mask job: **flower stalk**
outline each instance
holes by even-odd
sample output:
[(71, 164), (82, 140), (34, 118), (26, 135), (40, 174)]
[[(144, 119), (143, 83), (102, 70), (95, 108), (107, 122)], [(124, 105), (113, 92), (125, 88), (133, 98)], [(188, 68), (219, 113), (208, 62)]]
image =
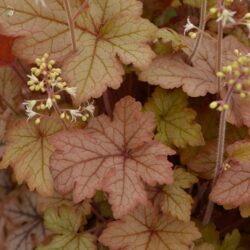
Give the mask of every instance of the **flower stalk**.
[(203, 0), (201, 5), (200, 14), (199, 32), (195, 41), (192, 52), (188, 60), (188, 61), (191, 65), (193, 59), (194, 59), (198, 51), (202, 41), (202, 39), (204, 32), (206, 24), (206, 16), (207, 4), (207, 0)]
[(64, 0), (64, 4), (67, 15), (69, 28), (70, 29), (71, 37), (72, 40), (73, 52), (76, 52), (77, 50), (76, 42), (75, 31), (75, 26), (74, 21), (72, 15), (70, 4), (68, 0)]

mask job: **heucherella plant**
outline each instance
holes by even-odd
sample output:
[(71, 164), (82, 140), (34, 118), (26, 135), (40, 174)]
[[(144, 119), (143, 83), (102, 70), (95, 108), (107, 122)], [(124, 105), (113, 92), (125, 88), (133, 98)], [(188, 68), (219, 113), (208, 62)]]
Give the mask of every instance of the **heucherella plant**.
[(0, 0), (0, 250), (190, 250), (249, 250), (250, 240), (250, 132), (250, 2), (242, 0), (56, 0)]
[[(62, 79), (61, 75), (62, 69), (55, 67), (56, 62), (53, 60), (49, 60), (49, 56), (46, 52), (42, 58), (37, 58), (35, 61), (36, 67), (31, 67), (31, 73), (32, 74), (28, 75), (29, 80), (27, 83), (30, 91), (35, 92), (40, 92), (46, 96), (44, 98), (31, 100), (27, 100), (23, 103), (27, 115), (29, 120), (35, 117), (35, 124), (39, 125), (42, 119), (47, 116), (51, 113), (52, 108), (56, 113), (62, 120), (69, 120), (72, 122), (76, 122), (79, 117), (85, 122), (87, 121), (89, 117), (94, 115), (94, 107), (93, 102), (89, 103), (89, 102), (85, 105), (78, 107), (78, 109), (60, 108), (58, 103), (62, 99), (62, 95), (65, 93), (69, 94), (73, 99), (76, 95), (76, 87), (69, 87), (66, 82)], [(64, 122), (62, 123), (66, 126)]]

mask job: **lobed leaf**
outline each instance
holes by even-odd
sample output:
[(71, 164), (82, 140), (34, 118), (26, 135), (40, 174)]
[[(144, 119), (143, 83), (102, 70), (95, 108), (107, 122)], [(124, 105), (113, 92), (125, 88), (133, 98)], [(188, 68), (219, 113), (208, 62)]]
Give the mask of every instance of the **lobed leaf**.
[[(64, 76), (69, 80), (71, 84), (77, 87), (77, 91), (76, 102), (80, 103), (87, 100), (91, 97), (100, 97), (107, 87), (111, 87), (116, 89), (120, 86), (124, 72), (122, 64), (132, 64), (137, 68), (141, 69), (149, 65), (155, 55), (147, 43), (153, 40), (157, 28), (147, 20), (140, 17), (142, 12), (142, 3), (136, 0), (129, 0), (125, 2), (122, 0), (90, 0), (88, 9), (81, 14), (76, 23), (75, 28), (75, 33), (78, 50), (65, 63), (63, 69)], [(62, 60), (71, 51), (71, 40), (66, 15), (64, 11), (62, 0), (54, 0), (48, 1), (46, 9), (32, 2), (25, 0), (16, 1), (11, 4), (6, 0), (0, 0), (0, 11), (5, 12), (10, 4), (15, 10), (15, 14), (10, 18), (4, 14), (0, 19), (0, 23), (7, 34), (15, 34), (23, 37), (15, 42), (14, 50), (18, 56), (30, 61), (44, 53), (49, 52), (53, 58)], [(71, 3), (74, 10), (79, 5), (80, 1), (75, 0)]]
[[(150, 66), (143, 70), (139, 75), (140, 80), (145, 81), (153, 85), (157, 85), (165, 89), (171, 89), (181, 87), (189, 96), (193, 97), (204, 96), (208, 93), (215, 94), (218, 90), (215, 65), (216, 57), (216, 41), (204, 36), (199, 50), (195, 58), (192, 63), (192, 66), (185, 62), (180, 54), (160, 56), (156, 58)], [(227, 65), (236, 59), (234, 52), (235, 48), (243, 52), (247, 52), (249, 50), (235, 38), (231, 36), (229, 36), (223, 39), (223, 65)], [(189, 56), (194, 42), (192, 39), (182, 37), (188, 47), (184, 50)]]
[(48, 137), (61, 129), (61, 124), (51, 118), (50, 120), (42, 120), (40, 125), (37, 126), (24, 120), (20, 122), (17, 126), (12, 127), (12, 129), (8, 130), (7, 137), (7, 145), (4, 150), (3, 159), (0, 164), (0, 168), (7, 168), (8, 166), (12, 166), (17, 180), (19, 184), (26, 181), (31, 191), (32, 190), (36, 189), (40, 194), (47, 195), (53, 194), (53, 180), (49, 170), (49, 159), (53, 151), (53, 147), (48, 143)]
[(64, 206), (57, 208), (50, 208), (46, 210), (44, 218), (46, 227), (57, 235), (52, 240), (48, 245), (44, 246), (39, 246), (36, 250), (80, 250), (84, 249), (89, 250), (96, 250), (96, 247), (94, 243), (94, 238), (91, 234), (87, 233), (77, 233), (82, 223), (82, 219), (83, 215), (80, 211), (77, 212), (72, 208)]
[(171, 215), (174, 218), (178, 219), (178, 220), (187, 222), (190, 221), (191, 211), (193, 201), (192, 197), (183, 189), (190, 188), (194, 183), (199, 182), (197, 178), (191, 174), (187, 172), (182, 168), (179, 168), (174, 171), (174, 183), (170, 185), (165, 185), (157, 195), (155, 199), (159, 200), (162, 212), (167, 215)]
[(219, 178), (217, 182), (210, 195), (210, 199), (217, 203), (225, 206), (236, 207), (242, 205), (248, 205), (250, 202), (250, 188), (249, 190), (250, 182), (250, 169), (249, 152), (250, 142), (247, 140), (243, 140), (234, 143), (227, 148), (228, 154), (227, 164), (229, 164), (229, 169), (223, 172)]
[(144, 182), (150, 185), (161, 184), (170, 184), (173, 180), (171, 167), (172, 165), (167, 159), (167, 155), (172, 155), (174, 151), (160, 143), (152, 140), (155, 125), (154, 124), (153, 114), (149, 112), (141, 113), (141, 104), (128, 96), (119, 101), (115, 107), (113, 121), (105, 115), (92, 119), (84, 130), (73, 130), (61, 132), (51, 137), (50, 142), (55, 146), (56, 150), (51, 159), (51, 169), (57, 191), (64, 193), (73, 191), (73, 199), (76, 203), (86, 198), (92, 198), (97, 190), (102, 189), (109, 194), (108, 200), (112, 206), (112, 209), (116, 218), (120, 217), (127, 213), (140, 203), (145, 203), (147, 199), (144, 187)]
[(6, 245), (8, 250), (33, 250), (36, 245), (40, 243), (44, 239), (46, 234), (43, 224), (42, 218), (38, 210), (36, 202), (37, 196), (33, 193), (21, 191), (19, 194), (18, 192), (16, 197), (15, 195), (12, 200), (8, 201), (5, 205), (5, 217), (14, 225), (14, 230), (8, 230), (8, 236), (6, 240)]
[(145, 110), (150, 111), (155, 113), (157, 125), (157, 132), (156, 138), (162, 142), (170, 146), (174, 145), (177, 147), (185, 147), (188, 145), (195, 146), (204, 144), (204, 141), (201, 130), (201, 126), (195, 122), (196, 112), (190, 108), (187, 108), (188, 103), (187, 100), (187, 96), (182, 92), (180, 90), (176, 90), (172, 92), (167, 92), (164, 90), (157, 88), (153, 94), (153, 95), (145, 105)]
[(109, 223), (107, 228), (103, 232), (99, 239), (101, 243), (109, 247), (113, 250), (123, 249), (134, 250), (143, 250), (145, 249), (152, 250), (156, 249), (161, 250), (169, 249), (170, 250), (188, 250), (191, 243), (196, 239), (200, 238), (200, 234), (193, 222), (182, 222), (167, 216), (158, 214), (153, 209), (140, 206), (130, 214), (118, 221)]

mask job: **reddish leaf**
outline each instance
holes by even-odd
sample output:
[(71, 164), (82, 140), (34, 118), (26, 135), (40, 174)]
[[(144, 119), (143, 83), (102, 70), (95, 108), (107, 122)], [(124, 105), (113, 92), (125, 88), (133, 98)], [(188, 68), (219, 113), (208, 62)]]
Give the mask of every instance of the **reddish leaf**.
[(250, 202), (250, 158), (249, 156), (250, 144), (249, 140), (242, 140), (244, 141), (239, 141), (231, 145), (227, 148), (228, 155), (227, 166), (227, 170), (223, 171), (211, 193), (210, 198), (215, 202), (222, 205), (232, 207), (237, 207), (241, 205), (248, 205)]
[(7, 36), (3, 35), (0, 34), (0, 40), (1, 44), (0, 51), (0, 67), (5, 66), (12, 64), (15, 58), (13, 54), (12, 53), (12, 47), (16, 39), (16, 37)]
[(100, 242), (110, 247), (110, 250), (176, 250), (188, 250), (191, 243), (201, 236), (198, 230), (195, 226), (193, 222), (183, 222), (165, 215), (160, 215), (152, 208), (140, 207), (120, 220), (115, 222), (109, 223), (107, 228), (104, 231), (99, 239)]
[(223, 172), (223, 173), (218, 180), (215, 187), (210, 195), (210, 199), (215, 202), (221, 205), (232, 207), (236, 207), (242, 205), (250, 203), (250, 169), (249, 165), (245, 162), (241, 163), (236, 161), (231, 161), (229, 166), (231, 166), (229, 170)]
[(96, 191), (101, 188), (109, 194), (109, 201), (112, 205), (113, 211), (115, 217), (120, 217), (126, 214), (138, 204), (147, 202), (143, 181), (150, 185), (172, 183), (173, 180), (171, 167), (172, 165), (167, 159), (167, 155), (171, 155), (175, 152), (157, 141), (152, 140), (155, 125), (152, 112), (141, 113), (141, 104), (130, 97), (126, 97), (116, 104), (114, 112), (114, 117), (112, 121), (105, 115), (94, 118), (84, 130), (78, 130), (64, 131), (52, 136), (50, 142), (56, 147), (56, 152), (52, 155), (51, 164), (51, 169), (55, 182), (56, 187), (60, 192), (65, 193), (73, 190), (73, 198), (76, 203), (84, 199), (93, 197)]

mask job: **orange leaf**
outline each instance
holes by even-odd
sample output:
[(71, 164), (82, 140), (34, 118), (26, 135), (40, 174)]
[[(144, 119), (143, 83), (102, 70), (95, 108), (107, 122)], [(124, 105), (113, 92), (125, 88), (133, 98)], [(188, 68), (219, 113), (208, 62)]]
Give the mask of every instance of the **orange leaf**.
[(117, 103), (114, 112), (114, 117), (112, 121), (106, 115), (102, 115), (92, 120), (84, 130), (79, 130), (63, 131), (51, 137), (50, 141), (56, 149), (51, 159), (51, 170), (57, 190), (63, 193), (73, 191), (73, 198), (75, 202), (79, 202), (84, 199), (93, 197), (96, 191), (101, 188), (109, 194), (109, 200), (116, 218), (120, 217), (126, 214), (137, 205), (147, 201), (147, 195), (144, 186), (144, 182), (150, 185), (172, 183), (173, 179), (173, 174), (171, 168), (172, 164), (167, 160), (167, 155), (171, 155), (175, 152), (157, 141), (152, 140), (155, 123), (151, 112), (141, 113), (141, 104), (130, 97), (126, 97)]

